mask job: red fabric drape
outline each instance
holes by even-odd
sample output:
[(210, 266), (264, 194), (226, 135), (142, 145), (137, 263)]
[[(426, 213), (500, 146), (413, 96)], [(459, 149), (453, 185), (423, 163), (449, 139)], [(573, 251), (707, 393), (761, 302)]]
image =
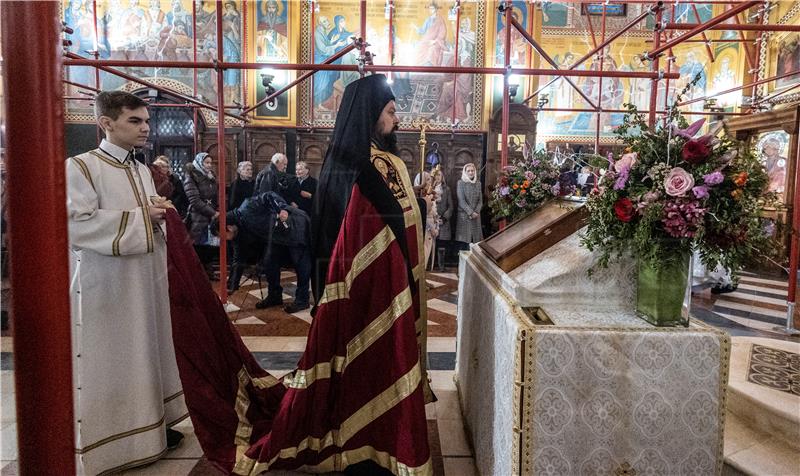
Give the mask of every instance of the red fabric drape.
[[(260, 368), (241, 340), (209, 284), (177, 214), (168, 214), (169, 281), (175, 348), (186, 400), (198, 439), (208, 459), (227, 472), (238, 474), (257, 474), (268, 469), (303, 469), (311, 471), (340, 471), (349, 465), (369, 459), (395, 473), (431, 474), (423, 391), (424, 374), (416, 332), (420, 299), (410, 284), (400, 247), (372, 204), (355, 187), (335, 246), (326, 282), (327, 301), (320, 304), (310, 330), (307, 346), (296, 370), (279, 381)], [(416, 230), (413, 225), (406, 230), (411, 256), (417, 256)]]

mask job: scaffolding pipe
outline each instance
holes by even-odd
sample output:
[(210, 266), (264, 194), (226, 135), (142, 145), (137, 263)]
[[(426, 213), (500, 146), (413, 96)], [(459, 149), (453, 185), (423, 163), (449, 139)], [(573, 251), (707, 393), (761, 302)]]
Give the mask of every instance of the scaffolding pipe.
[[(708, 38), (705, 32), (701, 32), (701, 38), (705, 43), (705, 47), (708, 58), (713, 63), (715, 59), (713, 52), (708, 41)], [(696, 18), (699, 22), (700, 16), (697, 7), (693, 2), (691, 5)], [(733, 16), (738, 20), (738, 15)]]
[[(9, 271), (13, 288), (10, 311), (14, 348), (14, 378), (16, 407), (18, 462), (20, 474), (75, 474), (75, 457), (70, 304), (65, 172), (63, 90), (61, 83), (63, 71), (59, 52), (61, 41), (61, 25), (58, 21), (59, 2), (6, 1), (0, 4), (6, 134), (7, 203), (4, 211), (8, 219), (8, 247), (13, 253)], [(43, 313), (42, 303), (47, 303)]]
[[(656, 120), (657, 99), (658, 85), (658, 78), (656, 78), (651, 81), (651, 87), (649, 105), (648, 124), (651, 130), (654, 128)], [(657, 51), (661, 46), (661, 32), (662, 10), (659, 10), (656, 14), (653, 41)], [(659, 57), (655, 56), (651, 66), (652, 71), (654, 72), (658, 71), (659, 65)], [(665, 50), (671, 48), (663, 48)]]
[[(742, 31), (777, 32), (800, 32), (800, 25), (757, 24), (725, 24), (704, 28), (707, 30), (719, 30)], [(668, 23), (665, 29), (678, 30), (687, 30), (701, 26), (704, 24)]]
[[(220, 274), (219, 283), (219, 292), (220, 300), (223, 304), (227, 303), (227, 249), (226, 216), (226, 158), (225, 135), (225, 117), (220, 113), (224, 111), (225, 102), (224, 91), (224, 72), (223, 68), (216, 68), (217, 96), (217, 165), (218, 203), (219, 249), (219, 270)], [(216, 30), (217, 54), (218, 62), (223, 62), (223, 5), (222, 0), (216, 0)]]
[(777, 97), (799, 88), (800, 88), (800, 83), (798, 83), (781, 91), (760, 99), (750, 104), (751, 109), (755, 105), (771, 101)]
[[(645, 58), (652, 59), (657, 58), (662, 53), (685, 40), (705, 31), (712, 28), (735, 15), (752, 7), (758, 4), (760, 1), (747, 1), (713, 18), (706, 22), (699, 24), (694, 24), (687, 33), (671, 40), (664, 45), (658, 46), (645, 54)], [(732, 29), (727, 27), (735, 25), (724, 25), (720, 29)], [(684, 24), (672, 24), (675, 25), (686, 25)]]
[[(642, 13), (609, 37), (609, 38), (593, 49), (574, 63), (566, 70), (558, 70), (561, 71), (571, 71), (578, 67), (589, 58), (606, 47), (619, 37), (638, 24), (643, 19), (655, 11), (660, 11), (663, 7), (663, 1), (658, 1), (654, 6)], [(540, 87), (532, 94), (522, 101), (523, 104), (527, 103), (557, 80), (559, 78), (554, 78), (544, 85)], [(611, 77), (608, 73), (605, 77)]]
[[(456, 12), (455, 44), (454, 49), (454, 67), (458, 67), (460, 63), (459, 56), (460, 20), (461, 16), (461, 9), (460, 0), (456, 0), (455, 4)], [(455, 124), (456, 106), (455, 108), (457, 93), (457, 84), (458, 74), (453, 72), (453, 87), (451, 109), (451, 124)], [(391, 28), (391, 15), (390, 17), (390, 30)]]
[[(582, 108), (536, 108), (535, 111), (552, 112), (598, 112), (602, 114), (617, 113), (628, 113), (631, 111), (623, 109), (603, 109), (599, 111), (594, 109)], [(710, 115), (741, 116), (748, 115), (750, 113), (742, 112), (727, 112), (723, 111), (719, 112), (702, 111), (694, 112), (687, 111), (682, 113), (685, 115)], [(665, 110), (657, 110), (656, 114), (665, 114), (670, 111)], [(649, 108), (648, 110), (638, 110), (637, 112), (642, 114), (650, 112)]]
[(62, 83), (74, 86), (79, 88), (88, 90), (97, 93), (101, 91), (100, 89), (95, 88), (91, 86), (85, 85), (75, 82), (70, 81), (65, 79), (62, 79)]
[[(203, 102), (168, 88), (163, 87), (116, 69), (105, 66), (106, 60), (91, 60), (72, 53), (66, 53), (67, 58), (63, 63), (68, 66), (74, 65), (95, 66), (102, 70), (133, 82), (136, 82), (148, 88), (157, 90), (171, 95), (185, 101), (211, 110), (217, 112), (217, 107)], [(224, 112), (225, 115), (229, 116), (241, 121), (248, 122), (245, 117), (230, 113)], [(147, 61), (138, 61), (138, 66), (159, 67)], [(211, 69), (215, 68), (215, 63), (209, 63)]]
[[(601, 120), (602, 96), (602, 76), (598, 80), (598, 104), (596, 116), (595, 150), (595, 154), (599, 153)], [(602, 26), (601, 41), (605, 40), (606, 30), (606, 5), (603, 3), (602, 12)], [(605, 52), (603, 50), (600, 55), (599, 71), (603, 72)]]
[[(367, 50), (366, 36), (367, 24), (367, 5), (366, 0), (360, 0), (360, 48), (360, 55), (359, 62), (364, 62), (364, 64), (372, 63), (366, 59)], [(365, 77), (365, 71), (361, 70), (359, 72), (361, 78)]]
[[(639, 78), (652, 79), (660, 76), (659, 73), (627, 71), (608, 71), (601, 73), (596, 71), (568, 69), (557, 70), (537, 68), (512, 68), (508, 70), (501, 67), (466, 67), (462, 66), (457, 68), (441, 66), (365, 65), (363, 70), (373, 72), (434, 73), (485, 74), (502, 75), (507, 73), (512, 74), (524, 75), (584, 77), (596, 77)], [(213, 69), (218, 67), (222, 69), (262, 69), (267, 68), (279, 70), (313, 70), (336, 71), (359, 71), (358, 65), (331, 64), (277, 63), (233, 63), (223, 62), (217, 63), (207, 62), (140, 61), (118, 60), (101, 60), (97, 62), (86, 58), (70, 56), (63, 64), (73, 66), (91, 66), (97, 63), (102, 64), (101, 68), (105, 70), (107, 66), (130, 67), (159, 67)], [(140, 79), (131, 79), (156, 89), (159, 87)], [(677, 79), (681, 76), (677, 73), (673, 73), (670, 79)], [(112, 69), (112, 73), (121, 75), (125, 74)], [(229, 113), (225, 113), (240, 120), (242, 119)], [(213, 106), (203, 105), (213, 110)], [(173, 93), (172, 89), (166, 91)]]
[(732, 92), (770, 82), (776, 80), (800, 74), (800, 70), (795, 70), (793, 71), (774, 76), (725, 90), (706, 96), (685, 101), (678, 103), (678, 106), (682, 106), (690, 104)]
[(502, 138), (501, 157), (501, 169), (505, 168), (508, 164), (508, 139), (510, 98), (509, 85), (509, 80), (511, 65), (511, 50), (510, 52), (512, 24), (513, 19), (511, 15), (512, 11), (512, 4), (511, 0), (505, 0), (502, 5), (501, 11), (504, 15), (506, 23), (504, 33), (504, 67), (505, 73), (503, 77), (503, 90), (501, 122), (501, 134)]
[[(738, 34), (740, 40), (745, 43), (743, 47), (745, 51), (745, 56), (747, 60), (750, 70), (756, 68), (756, 60), (748, 46), (746, 37), (744, 31), (740, 30), (739, 29)], [(738, 14), (733, 17), (738, 26), (742, 24)]]
[[(519, 23), (519, 22), (512, 17), (511, 21), (513, 26), (534, 49), (539, 53), (541, 57), (555, 69), (560, 69), (553, 59)], [(591, 107), (597, 108), (597, 105), (576, 85), (572, 79), (565, 77), (565, 81), (583, 98), (588, 102)]]
[[(317, 71), (310, 70), (304, 73), (284, 87), (259, 101), (254, 105), (243, 110), (240, 114), (245, 115), (255, 110), (262, 105), (278, 97), (282, 94), (288, 91), (308, 78), (314, 75)], [(356, 46), (355, 42), (348, 45), (340, 51), (325, 59), (321, 64), (331, 64), (336, 60), (353, 50)]]

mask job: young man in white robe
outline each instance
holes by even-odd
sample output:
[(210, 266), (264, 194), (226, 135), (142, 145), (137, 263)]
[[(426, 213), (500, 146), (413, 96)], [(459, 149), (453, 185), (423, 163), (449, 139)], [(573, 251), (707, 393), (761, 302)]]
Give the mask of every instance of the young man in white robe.
[(96, 475), (150, 463), (178, 445), (183, 435), (169, 428), (188, 416), (179, 379), (171, 332), (164, 219), (166, 208), (158, 196), (148, 167), (133, 159), (133, 148), (145, 145), (149, 132), (147, 102), (129, 93), (114, 91), (98, 93), (95, 108), (97, 119), (106, 136), (97, 149), (67, 159), (67, 202), (70, 245), (73, 375), (76, 428), (76, 462), (79, 474)]

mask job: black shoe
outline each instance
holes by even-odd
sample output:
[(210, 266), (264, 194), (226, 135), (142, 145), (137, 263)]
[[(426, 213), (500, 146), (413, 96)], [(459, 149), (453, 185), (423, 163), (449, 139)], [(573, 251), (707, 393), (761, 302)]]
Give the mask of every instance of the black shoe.
[(728, 284), (729, 285), (721, 286), (712, 286), (711, 291), (712, 294), (722, 294), (734, 292), (738, 287), (738, 285)]
[(294, 302), (296, 303), (294, 303), (283, 308), (285, 312), (291, 314), (311, 308), (309, 307), (311, 306), (307, 303), (303, 304)]
[(172, 450), (178, 447), (184, 438), (183, 434), (175, 430), (171, 429), (166, 429), (166, 433), (167, 449)]
[(267, 296), (267, 297), (255, 304), (256, 309), (265, 309), (270, 307), (282, 305), (283, 301), (281, 297), (277, 298), (271, 296)]

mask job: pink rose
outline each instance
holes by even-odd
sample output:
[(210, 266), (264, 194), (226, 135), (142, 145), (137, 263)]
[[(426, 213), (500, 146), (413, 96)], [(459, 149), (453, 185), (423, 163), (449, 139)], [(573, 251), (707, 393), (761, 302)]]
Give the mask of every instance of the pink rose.
[(695, 184), (693, 176), (681, 167), (675, 167), (666, 176), (664, 185), (666, 193), (671, 196), (678, 197), (684, 196)]
[(631, 153), (627, 153), (621, 156), (621, 157), (618, 161), (614, 163), (614, 168), (618, 173), (625, 169), (629, 170), (636, 164), (638, 155), (635, 151)]

